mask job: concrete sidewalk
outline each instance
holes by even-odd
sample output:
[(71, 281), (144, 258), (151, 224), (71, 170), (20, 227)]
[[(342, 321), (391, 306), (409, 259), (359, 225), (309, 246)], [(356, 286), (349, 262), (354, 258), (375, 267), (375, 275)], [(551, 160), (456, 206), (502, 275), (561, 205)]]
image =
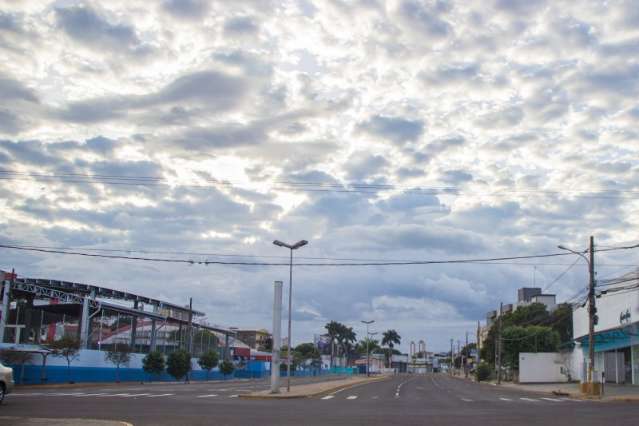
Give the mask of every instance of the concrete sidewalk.
[(393, 376), (384, 375), (375, 377), (351, 377), (346, 379), (292, 386), (290, 392), (286, 392), (285, 386), (282, 386), (279, 394), (271, 394), (269, 390), (262, 391), (239, 395), (239, 397), (245, 399), (281, 399), (306, 398), (325, 395), (341, 390), (360, 385), (374, 382), (386, 379)]
[(584, 395), (580, 390), (579, 383), (562, 383), (540, 384), (523, 384), (503, 383), (499, 386), (528, 391), (546, 393), (550, 393), (556, 395), (563, 395), (575, 398), (590, 399), (598, 399), (604, 401), (635, 401), (639, 402), (639, 387), (631, 385), (627, 385), (605, 384), (602, 396), (592, 396)]
[(71, 418), (67, 419), (61, 418), (39, 418), (17, 417), (0, 416), (0, 423), (5, 424), (9, 424), (17, 426), (133, 426), (131, 423), (120, 421), (84, 419), (79, 419)]

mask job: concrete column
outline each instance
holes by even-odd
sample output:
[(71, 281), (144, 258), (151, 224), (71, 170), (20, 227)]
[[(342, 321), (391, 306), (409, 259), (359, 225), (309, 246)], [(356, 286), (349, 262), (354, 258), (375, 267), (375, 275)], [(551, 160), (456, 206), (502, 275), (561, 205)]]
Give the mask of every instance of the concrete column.
[(274, 286), (273, 320), (272, 356), (271, 369), (271, 393), (280, 393), (280, 356), (281, 334), (281, 323), (282, 301), (282, 291), (283, 283), (280, 281), (275, 281)]
[(6, 280), (8, 281), (4, 281), (4, 289), (2, 303), (2, 315), (0, 318), (0, 343), (4, 342), (5, 329), (9, 314), (9, 301), (10, 285), (10, 281)]
[[(137, 323), (138, 317), (133, 315), (132, 320), (131, 335), (130, 342), (129, 346), (134, 353), (134, 349), (136, 340), (137, 327)], [(137, 299), (134, 303), (134, 309), (138, 310), (138, 302)]]
[(156, 349), (156, 332), (157, 334), (156, 325), (156, 320), (152, 318), (151, 322), (151, 326), (150, 345), (150, 351), (155, 351)]
[(224, 360), (227, 361), (228, 361), (229, 357), (229, 335), (227, 334), (225, 334), (225, 341)]
[(81, 349), (88, 349), (89, 325), (89, 296), (85, 296), (83, 300), (83, 304), (81, 320), (80, 338), (81, 342)]

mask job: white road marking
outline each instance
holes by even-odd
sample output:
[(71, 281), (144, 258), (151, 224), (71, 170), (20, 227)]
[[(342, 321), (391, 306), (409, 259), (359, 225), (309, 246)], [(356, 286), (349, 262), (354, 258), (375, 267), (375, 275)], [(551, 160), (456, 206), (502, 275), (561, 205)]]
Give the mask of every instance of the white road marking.
[(334, 395), (328, 395), (321, 398), (323, 400), (328, 400), (334, 398)]
[(235, 395), (230, 395), (229, 398), (237, 398), (240, 396), (237, 394), (233, 394)]
[(562, 401), (577, 402), (584, 402), (583, 400), (567, 398), (561, 398)]
[(131, 397), (148, 396), (152, 394), (147, 393), (141, 393), (139, 394), (130, 394), (127, 396), (125, 397)]
[(200, 395), (196, 397), (198, 398), (203, 398), (216, 397), (219, 395), (215, 394), (209, 394), (205, 395)]
[(71, 396), (82, 395), (85, 393), (81, 393), (78, 392), (74, 393), (52, 393), (47, 395), (56, 396)]
[(84, 394), (74, 395), (74, 397), (86, 397), (95, 396), (99, 396), (108, 395), (105, 393), (87, 393), (89, 394)]
[(372, 399), (377, 399), (380, 397), (378, 396), (373, 396)]
[(351, 395), (349, 396), (345, 399), (352, 400), (356, 399), (359, 397), (356, 395)]
[(500, 397), (499, 399), (503, 401), (512, 401), (512, 399)]
[(461, 398), (462, 401), (469, 402), (473, 402), (473, 400), (465, 398)]
[(525, 398), (523, 397), (519, 399), (521, 400), (533, 402), (538, 402), (538, 400), (529, 398)]
[(549, 398), (544, 397), (540, 399), (542, 399), (548, 401), (558, 402), (562, 402), (562, 400), (561, 399)]
[(172, 393), (167, 393), (165, 394), (157, 394), (147, 396), (150, 398), (158, 397), (171, 396), (176, 395)]
[(42, 393), (12, 393), (11, 396), (36, 396), (43, 395)]

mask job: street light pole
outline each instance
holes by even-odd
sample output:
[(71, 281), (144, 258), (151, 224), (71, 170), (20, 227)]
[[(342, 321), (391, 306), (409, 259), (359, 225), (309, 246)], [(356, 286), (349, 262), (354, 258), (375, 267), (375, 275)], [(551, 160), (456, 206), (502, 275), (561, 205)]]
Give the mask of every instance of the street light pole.
[(364, 321), (363, 319), (361, 322), (365, 324), (366, 324), (367, 342), (366, 341), (367, 351), (367, 377), (370, 377), (370, 357), (369, 346), (370, 340), (369, 325), (375, 322), (374, 320)]
[(594, 237), (590, 235), (589, 248), (589, 258), (585, 256), (583, 252), (578, 252), (561, 245), (557, 248), (562, 249), (578, 255), (584, 259), (588, 265), (589, 273), (588, 299), (589, 303), (588, 309), (589, 319), (589, 364), (587, 372), (587, 381), (590, 385), (590, 391), (592, 392), (593, 375), (594, 365), (594, 328), (596, 319), (595, 290), (594, 252)]
[(277, 240), (275, 240), (272, 244), (282, 247), (288, 248), (290, 251), (289, 274), (289, 290), (288, 313), (288, 333), (287, 356), (287, 392), (290, 392), (291, 359), (291, 352), (292, 338), (291, 333), (292, 325), (292, 283), (293, 255), (293, 251), (309, 243), (305, 240), (301, 240), (294, 244), (290, 245)]

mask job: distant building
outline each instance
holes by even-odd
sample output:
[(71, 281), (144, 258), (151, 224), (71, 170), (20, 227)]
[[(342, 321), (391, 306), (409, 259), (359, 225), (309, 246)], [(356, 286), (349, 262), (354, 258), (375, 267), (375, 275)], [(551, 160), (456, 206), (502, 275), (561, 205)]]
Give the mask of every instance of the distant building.
[(522, 302), (529, 302), (533, 296), (541, 295), (542, 293), (542, 289), (537, 287), (525, 287), (518, 289), (518, 301), (517, 299), (518, 304)]
[(272, 336), (267, 330), (263, 329), (238, 329), (236, 332), (237, 339), (243, 342), (251, 348), (255, 350), (264, 350), (272, 345)]

